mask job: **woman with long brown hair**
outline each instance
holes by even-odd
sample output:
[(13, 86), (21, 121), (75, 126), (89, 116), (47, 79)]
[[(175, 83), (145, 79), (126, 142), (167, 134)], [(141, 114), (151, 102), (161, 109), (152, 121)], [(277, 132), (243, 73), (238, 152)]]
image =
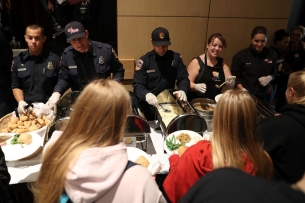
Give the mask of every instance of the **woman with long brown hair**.
[(213, 132), (211, 141), (203, 140), (188, 148), (180, 157), (176, 153), (169, 158), (170, 164), (170, 171), (163, 185), (165, 192), (172, 203), (177, 202), (199, 178), (216, 168), (229, 167), (237, 168), (244, 171), (249, 174), (266, 178), (272, 177), (272, 163), (268, 156), (263, 150), (257, 135), (256, 131), (257, 113), (255, 104), (252, 98), (248, 93), (238, 90), (228, 90), (223, 95), (217, 104), (214, 112), (213, 127)]
[(190, 90), (188, 100), (191, 100), (198, 97), (203, 98), (208, 98), (214, 100), (215, 96), (221, 93), (223, 86), (218, 88), (223, 82), (227, 81), (226, 86), (229, 88), (233, 88), (235, 83), (235, 77), (232, 76), (230, 69), (225, 60), (219, 56), (222, 51), (226, 46), (226, 41), (224, 37), (219, 33), (214, 33), (208, 38), (206, 46), (206, 52), (203, 54), (194, 58), (190, 63), (187, 68), (188, 73), (190, 82)]
[[(126, 147), (122, 142), (128, 110), (130, 109), (130, 98), (128, 93), (124, 87), (116, 81), (108, 80), (95, 80), (86, 86), (78, 98), (75, 104), (68, 123), (62, 134), (56, 130), (51, 139), (47, 144), (43, 157), (41, 170), (38, 179), (35, 184), (33, 190), (35, 197), (35, 202), (40, 203), (44, 202), (53, 203), (58, 203), (64, 190), (73, 203), (88, 202), (118, 202), (161, 202), (165, 201), (150, 173), (147, 169), (139, 165), (132, 166), (125, 172), (128, 161)], [(135, 187), (130, 187), (131, 182)]]

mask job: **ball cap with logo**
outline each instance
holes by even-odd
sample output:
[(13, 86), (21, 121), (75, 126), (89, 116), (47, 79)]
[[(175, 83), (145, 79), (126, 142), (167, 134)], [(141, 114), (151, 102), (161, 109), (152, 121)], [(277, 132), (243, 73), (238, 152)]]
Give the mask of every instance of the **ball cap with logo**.
[(84, 27), (80, 22), (75, 21), (68, 23), (65, 27), (65, 32), (67, 39), (67, 43), (68, 43), (72, 40), (77, 38), (81, 38), (85, 36), (85, 31), (86, 31)]
[(151, 35), (152, 43), (155, 46), (164, 46), (171, 45), (169, 34), (168, 30), (167, 29), (162, 27), (159, 27), (153, 30)]

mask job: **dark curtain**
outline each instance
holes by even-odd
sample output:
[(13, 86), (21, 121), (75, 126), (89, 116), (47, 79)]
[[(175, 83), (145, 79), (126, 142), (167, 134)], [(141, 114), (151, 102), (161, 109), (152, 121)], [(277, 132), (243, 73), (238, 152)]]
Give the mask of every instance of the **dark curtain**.
[[(24, 39), (25, 27), (31, 24), (39, 24), (44, 27), (47, 38), (46, 46), (54, 46), (51, 44), (55, 44), (54, 47), (58, 48), (57, 44), (65, 44), (62, 46), (67, 46), (65, 40), (60, 39), (52, 40), (53, 29), (53, 25), (51, 21), (40, 0), (3, 0), (6, 1), (10, 1), (12, 8), (9, 15), (5, 15), (5, 21), (7, 25), (11, 28), (16, 39), (20, 42), (21, 46), (20, 48), (27, 48), (27, 46)], [(89, 31), (89, 38), (96, 41), (104, 42), (110, 44), (117, 50), (117, 0), (91, 0), (91, 25)], [(5, 13), (9, 13), (6, 10)], [(62, 25), (63, 28), (66, 25)], [(48, 0), (43, 0), (46, 2)], [(61, 50), (57, 51), (60, 52)]]
[(20, 48), (26, 48), (26, 44), (24, 40), (25, 27), (31, 24), (39, 24), (43, 26), (45, 30), (45, 33), (48, 38), (51, 37), (52, 33), (52, 26), (42, 5), (40, 1), (41, 0), (10, 0), (11, 6), (11, 10), (9, 13), (6, 9), (4, 12), (5, 14), (4, 16), (5, 26), (9, 26), (17, 40), (18, 41), (20, 42), (21, 46)]

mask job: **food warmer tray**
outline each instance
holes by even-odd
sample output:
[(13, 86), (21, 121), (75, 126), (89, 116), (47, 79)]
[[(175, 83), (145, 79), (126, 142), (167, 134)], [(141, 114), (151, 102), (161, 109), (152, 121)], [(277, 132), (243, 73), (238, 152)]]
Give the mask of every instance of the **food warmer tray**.
[[(202, 135), (205, 130), (206, 132), (207, 126), (206, 121), (198, 115), (193, 107), (187, 102), (180, 101), (176, 99), (175, 95), (173, 95), (174, 90), (165, 90), (156, 97), (161, 105), (155, 106), (156, 110), (156, 116), (158, 121), (159, 121), (162, 132), (165, 137), (173, 132), (180, 130), (190, 130), (198, 133)], [(171, 110), (171, 112), (164, 112), (160, 106), (166, 109)]]
[[(141, 149), (145, 151), (147, 151), (148, 146), (148, 139), (149, 135), (151, 132), (150, 127), (146, 119), (145, 119), (140, 115), (138, 110), (134, 104), (132, 104), (127, 116), (126, 125), (124, 133), (124, 138), (129, 137), (135, 137), (136, 139), (136, 147)], [(129, 92), (131, 99), (132, 103), (133, 101), (134, 96), (132, 92)]]
[(268, 105), (263, 102), (259, 99), (253, 95), (251, 95), (254, 100), (255, 101), (258, 113), (260, 119), (268, 117), (273, 116), (278, 113), (272, 108)]

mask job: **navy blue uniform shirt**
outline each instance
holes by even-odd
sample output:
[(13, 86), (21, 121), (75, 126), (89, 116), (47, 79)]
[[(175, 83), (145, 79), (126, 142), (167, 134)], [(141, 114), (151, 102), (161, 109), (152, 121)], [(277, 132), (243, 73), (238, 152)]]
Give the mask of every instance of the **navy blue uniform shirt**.
[(24, 97), (24, 101), (32, 103), (33, 102), (47, 102), (50, 96), (52, 95), (54, 88), (58, 81), (59, 66), (59, 57), (51, 52), (43, 50), (39, 56), (33, 56), (27, 51), (21, 52), (18, 56), (14, 57), (12, 68), (12, 82), (11, 89), (18, 88), (23, 90)]
[(74, 50), (72, 46), (67, 47), (63, 52), (60, 65), (59, 80), (53, 92), (58, 92), (62, 94), (69, 88), (71, 87), (72, 91), (77, 91), (81, 90), (91, 81), (95, 79), (108, 78), (112, 72), (113, 75), (112, 78), (120, 83), (124, 77), (124, 70), (123, 66), (118, 59), (111, 45), (99, 42), (89, 40), (91, 47), (88, 53), (83, 54)]
[(188, 73), (185, 65), (182, 60), (179, 53), (168, 50), (164, 56), (158, 56), (154, 50), (149, 52), (140, 58), (137, 63), (137, 66), (134, 72), (133, 84), (134, 92), (139, 99), (145, 101), (145, 95), (148, 93), (152, 93), (156, 96), (160, 93), (166, 89), (174, 89), (176, 80), (177, 82), (178, 90), (183, 90), (187, 94), (190, 84), (188, 77)]

